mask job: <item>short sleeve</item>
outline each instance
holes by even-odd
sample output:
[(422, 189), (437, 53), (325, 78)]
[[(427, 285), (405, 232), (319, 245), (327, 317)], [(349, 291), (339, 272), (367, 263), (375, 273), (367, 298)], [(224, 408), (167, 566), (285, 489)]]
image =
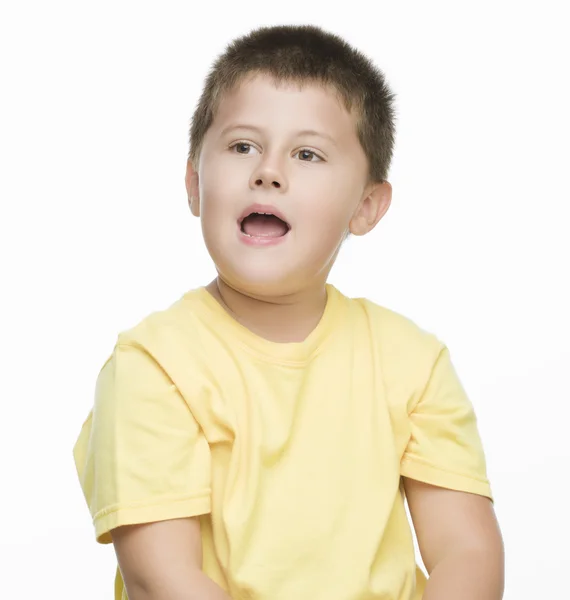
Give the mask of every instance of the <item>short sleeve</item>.
[(209, 446), (187, 403), (167, 374), (143, 347), (133, 344), (117, 344), (112, 355), (100, 371), (96, 384), (94, 405), (74, 447), (74, 457), (83, 492), (93, 519), (97, 542), (111, 543), (110, 531), (118, 526), (158, 521), (207, 514), (210, 510), (210, 455)]
[(466, 393), (451, 362), (449, 350), (446, 346), (441, 346), (427, 383), (409, 414), (410, 438), (401, 461), (401, 475), (413, 479), (441, 487), (478, 494), (493, 499), (486, 471), (486, 461), (473, 406)]

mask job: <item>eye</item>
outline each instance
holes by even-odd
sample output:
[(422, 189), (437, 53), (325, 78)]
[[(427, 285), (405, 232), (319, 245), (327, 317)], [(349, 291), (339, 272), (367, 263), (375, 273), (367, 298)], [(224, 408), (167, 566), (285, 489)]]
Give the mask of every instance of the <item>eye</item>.
[[(318, 162), (324, 160), (313, 151), (308, 149), (302, 149), (297, 153), (302, 161), (305, 162)], [(313, 160), (313, 158), (315, 158), (318, 160)]]
[(242, 141), (238, 141), (230, 145), (229, 147), (230, 151), (235, 149), (235, 153), (246, 155), (250, 154), (249, 150), (253, 147), (250, 143), (244, 142)]

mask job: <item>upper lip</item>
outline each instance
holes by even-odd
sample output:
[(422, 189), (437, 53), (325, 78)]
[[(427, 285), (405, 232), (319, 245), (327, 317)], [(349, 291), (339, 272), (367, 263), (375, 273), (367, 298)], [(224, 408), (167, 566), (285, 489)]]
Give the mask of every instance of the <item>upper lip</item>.
[(265, 214), (270, 214), (275, 216), (284, 221), (290, 230), (291, 227), (289, 223), (281, 211), (280, 211), (275, 207), (271, 205), (267, 205), (261, 204), (256, 203), (246, 208), (241, 214), (238, 220), (238, 224), (240, 227), (244, 219), (250, 215), (254, 213)]

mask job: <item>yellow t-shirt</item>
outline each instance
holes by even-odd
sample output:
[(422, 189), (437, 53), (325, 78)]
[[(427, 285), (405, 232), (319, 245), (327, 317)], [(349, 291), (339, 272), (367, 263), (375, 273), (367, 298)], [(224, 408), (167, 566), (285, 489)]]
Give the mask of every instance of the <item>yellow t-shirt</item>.
[[(405, 509), (401, 475), (439, 486), (492, 497), (474, 410), (453, 368), (447, 346), (402, 315), (364, 299), (349, 299), (328, 283), (326, 307), (320, 323), (303, 343), (278, 343), (258, 337), (229, 316), (204, 287), (189, 291), (165, 310), (152, 313), (128, 331), (121, 332), (113, 352), (97, 378), (94, 406), (73, 449), (79, 477), (93, 520), (97, 542), (111, 543), (110, 530), (117, 526), (201, 515), (205, 573), (237, 600), (335, 600), (381, 598), (396, 600), (420, 600), (427, 579), (415, 561), (412, 533)], [(117, 569), (115, 599), (127, 598)]]

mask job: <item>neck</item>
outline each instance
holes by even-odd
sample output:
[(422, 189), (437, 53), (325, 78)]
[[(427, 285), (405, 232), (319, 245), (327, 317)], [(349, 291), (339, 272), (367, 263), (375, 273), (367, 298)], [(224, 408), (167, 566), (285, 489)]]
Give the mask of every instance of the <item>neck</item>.
[(327, 297), (325, 285), (321, 282), (313, 287), (304, 289), (286, 296), (266, 298), (251, 296), (237, 290), (225, 282), (220, 276), (205, 287), (231, 316), (253, 333), (270, 341), (283, 343), (304, 341), (315, 328), (321, 319), (325, 308)]

